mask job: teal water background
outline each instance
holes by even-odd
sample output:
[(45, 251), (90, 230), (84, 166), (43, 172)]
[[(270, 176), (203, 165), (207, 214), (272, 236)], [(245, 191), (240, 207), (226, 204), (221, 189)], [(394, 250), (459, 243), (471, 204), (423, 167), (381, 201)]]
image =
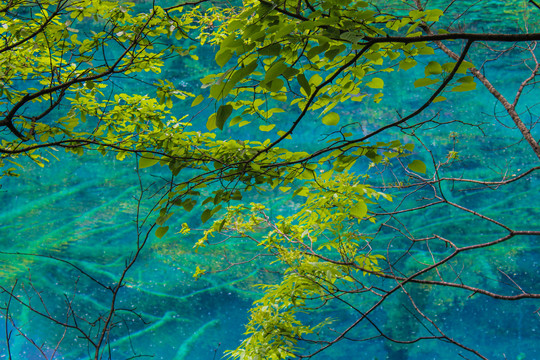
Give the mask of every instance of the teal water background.
[[(0, 191), (0, 231), (2, 284), (8, 288), (18, 281), (17, 294), (30, 297), (37, 308), (44, 307), (33, 288), (39, 292), (49, 311), (60, 317), (66, 313), (66, 300), (73, 299), (72, 305), (83, 321), (107, 310), (110, 302), (109, 292), (68, 263), (74, 264), (103, 283), (113, 285), (135, 247), (136, 235), (134, 220), (140, 191), (135, 159), (119, 161), (113, 157), (89, 153), (81, 157), (58, 152), (59, 160), (42, 168), (27, 162), (20, 178), (4, 179)], [(195, 235), (171, 234), (162, 240), (152, 239), (134, 268), (129, 272), (119, 305), (126, 310), (111, 337), (111, 358), (125, 359), (137, 354), (153, 355), (155, 359), (219, 359), (225, 350), (235, 348), (241, 340), (250, 305), (259, 295), (254, 285), (266, 279), (265, 265), (259, 263), (194, 280), (192, 275), (197, 264), (223, 263), (222, 253), (192, 252)], [(520, 173), (538, 162), (521, 138), (517, 130), (507, 128), (492, 118), (493, 111), (499, 111), (492, 96), (479, 84), (476, 92), (450, 95), (449, 101), (429, 108), (423, 116), (427, 118), (440, 112), (440, 122), (458, 119), (466, 123), (484, 123), (485, 135), (475, 128), (450, 125), (427, 131), (423, 138), (441, 158), (455, 145), (449, 135), (452, 130), (458, 133), (460, 161), (444, 172), (455, 175), (470, 174), (496, 180), (498, 170)], [(452, 294), (426, 294), (425, 310), (442, 323), (450, 336), (478, 350), (490, 359), (540, 359), (540, 322), (538, 301), (502, 302), (476, 295), (467, 300), (468, 293), (457, 291)], [(540, 278), (538, 237), (520, 237), (463, 263), (465, 277), (491, 289), (517, 293), (500, 269), (511, 275), (513, 280), (528, 291), (538, 293)], [(461, 204), (517, 227), (525, 224), (529, 230), (539, 228), (540, 179), (536, 173), (498, 190), (453, 191), (449, 184), (446, 193)], [(380, 105), (344, 105), (341, 111), (343, 123), (351, 123), (350, 128), (359, 133), (377, 128), (383, 120), (395, 117), (395, 109), (407, 113), (424, 100), (427, 92), (411, 92), (402, 72), (388, 76), (386, 95)], [(400, 218), (419, 236), (437, 231), (466, 244), (497, 237), (498, 229), (446, 209), (433, 208), (419, 216), (407, 215)], [(51, 354), (63, 334), (63, 329), (13, 303), (12, 311), (17, 325)], [(371, 342), (342, 342), (316, 358), (323, 359), (351, 359), (351, 353), (362, 359), (385, 359), (388, 350), (379, 339)], [(412, 344), (406, 358), (413, 360), (475, 358), (450, 344), (432, 340)], [(527, 74), (520, 68), (508, 67), (514, 60), (511, 55), (500, 64), (486, 70), (498, 80), (495, 85), (510, 95)], [(398, 313), (407, 312), (405, 300), (397, 298), (377, 311), (372, 317), (388, 331), (410, 326)], [(88, 347), (76, 332), (68, 330), (58, 350), (57, 359), (85, 359)], [(189, 91), (198, 91), (198, 81), (187, 77), (198, 64), (171, 64), (164, 73), (168, 79), (181, 81)], [(323, 139), (320, 128), (311, 123), (299, 128), (290, 148), (314, 149), (313, 139)], [(16, 359), (40, 359), (39, 355), (30, 343), (13, 331), (10, 348)], [(538, 89), (525, 94), (520, 110), (524, 113), (531, 111), (530, 121), (537, 119)], [(193, 228), (200, 227), (200, 213), (179, 213), (171, 219), (171, 227), (178, 229), (183, 221)], [(358, 315), (349, 309), (335, 307), (324, 314), (344, 322)], [(288, 196), (272, 198), (272, 210), (277, 214), (289, 205)], [(159, 181), (149, 168), (142, 176), (145, 187)], [(367, 326), (355, 329), (355, 335), (376, 334)], [(396, 242), (390, 254), (399, 254), (408, 244)], [(175, 111), (182, 114), (193, 111), (186, 105), (177, 104)], [(257, 125), (241, 128), (255, 137)], [(429, 163), (427, 153), (418, 150), (415, 155)], [(204, 128), (205, 118), (199, 115), (195, 125)], [(396, 133), (389, 136), (411, 141), (406, 135)], [(233, 136), (237, 129), (226, 129), (225, 136)], [(0, 341), (0, 353), (6, 354), (5, 342)], [(143, 212), (150, 206), (151, 201), (142, 205)], [(130, 310), (136, 310), (144, 320), (135, 315)], [(4, 333), (5, 325), (2, 321), (0, 334)], [(422, 256), (421, 247), (414, 253)], [(58, 262), (52, 256), (69, 262)], [(1, 302), (8, 302), (4, 293)]]

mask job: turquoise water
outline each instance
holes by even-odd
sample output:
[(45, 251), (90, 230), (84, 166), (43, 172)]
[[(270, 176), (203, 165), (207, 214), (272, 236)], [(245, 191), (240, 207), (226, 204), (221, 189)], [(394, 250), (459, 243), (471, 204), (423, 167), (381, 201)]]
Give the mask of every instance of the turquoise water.
[[(89, 153), (82, 157), (58, 153), (59, 160), (43, 168), (27, 162), (20, 178), (3, 179), (0, 195), (0, 229), (2, 285), (9, 289), (17, 283), (15, 294), (31, 302), (36, 309), (62, 319), (75, 312), (81, 325), (93, 335), (99, 330), (98, 315), (106, 313), (111, 301), (110, 291), (103, 287), (115, 284), (134, 251), (138, 237), (134, 220), (139, 205), (142, 214), (147, 213), (155, 200), (136, 201), (141, 191), (134, 158), (121, 162), (110, 156)], [(118, 305), (123, 311), (110, 337), (110, 358), (127, 359), (139, 354), (152, 355), (154, 359), (219, 359), (225, 350), (235, 348), (241, 340), (250, 305), (260, 295), (254, 284), (278, 279), (272, 272), (275, 268), (262, 261), (194, 280), (192, 275), (196, 266), (217, 266), (226, 264), (222, 253), (204, 249), (195, 253), (192, 248), (197, 236), (176, 234), (184, 222), (194, 229), (200, 226), (200, 213), (195, 211), (188, 213), (178, 212), (170, 221), (171, 231), (162, 241), (152, 237), (126, 278)], [(477, 350), (489, 359), (540, 359), (538, 300), (503, 302), (463, 291), (431, 290), (410, 286), (423, 310), (441, 323), (449, 336)], [(458, 132), (456, 148), (461, 160), (441, 173), (446, 176), (481, 176), (496, 181), (499, 172), (520, 173), (539, 162), (524, 143), (517, 144), (519, 133), (503, 126), (491, 116), (497, 108), (491, 95), (480, 86), (476, 92), (449, 96), (449, 102), (431, 106), (422, 117), (429, 118), (439, 113), (441, 123), (457, 119), (466, 123), (483, 123), (483, 132), (470, 126), (445, 125), (426, 131), (422, 139), (438, 157), (443, 157), (455, 146), (449, 132)], [(463, 257), (452, 265), (463, 279), (479, 286), (506, 294), (517, 294), (516, 283), (527, 291), (538, 293), (540, 276), (538, 236), (517, 238), (486, 251)], [(449, 199), (517, 228), (539, 230), (539, 176), (534, 173), (499, 190), (463, 188), (446, 182), (442, 190)], [(463, 246), (505, 235), (499, 228), (447, 207), (433, 207), (419, 214), (404, 214), (388, 222), (397, 228), (403, 224), (419, 238), (436, 232)], [(475, 359), (473, 355), (451, 344), (434, 340), (420, 341), (404, 349), (390, 346), (379, 338), (369, 341), (344, 341), (316, 357), (320, 359), (370, 359)], [(395, 109), (406, 114), (421, 102), (429, 92), (411, 91), (401, 72), (384, 79), (389, 89), (380, 105), (343, 106), (340, 110), (343, 123), (351, 123), (350, 129), (358, 133), (375, 129), (385, 120), (395, 118)], [(56, 359), (84, 359), (90, 357), (86, 343), (74, 329), (67, 331), (12, 301), (9, 309), (17, 326), (49, 356), (56, 350)], [(403, 295), (397, 295), (369, 316), (389, 335), (408, 339), (433, 334), (435, 329), (424, 321), (422, 326), (412, 315), (411, 305)], [(404, 274), (415, 270), (415, 262), (399, 257), (411, 245), (386, 228), (377, 239), (378, 251), (388, 256)], [(526, 74), (523, 69), (500, 65), (487, 68), (488, 73), (497, 76), (505, 72), (495, 84), (511, 95)], [(40, 359), (37, 349), (8, 324), (7, 331), (11, 331), (10, 347), (15, 359)], [(311, 149), (319, 146), (312, 141), (323, 137), (311, 123), (300, 128), (290, 148)], [(335, 317), (338, 331), (359, 315), (349, 307), (333, 305), (322, 316)], [(165, 169), (151, 168), (142, 173), (142, 188), (157, 191), (162, 183), (155, 175), (167, 176)], [(169, 79), (185, 79), (195, 64), (170, 64), (165, 74)], [(291, 203), (287, 196), (272, 193), (271, 215), (286, 212)], [(378, 336), (377, 330), (364, 324), (348, 334), (352, 340)], [(255, 252), (250, 246), (240, 244), (227, 250), (230, 257), (239, 259), (248, 257)], [(538, 90), (525, 94), (520, 111), (536, 111)], [(419, 261), (427, 262), (427, 249), (419, 243), (409, 252)], [(426, 203), (418, 198), (431, 192), (422, 190), (406, 200), (405, 206)], [(372, 297), (349, 297), (358, 309), (369, 305)], [(449, 250), (435, 242), (429, 250), (437, 256), (447, 255)], [(396, 132), (379, 139), (399, 138), (404, 142), (413, 141), (410, 135)], [(419, 149), (414, 155), (429, 164), (429, 154)], [(374, 285), (386, 288), (392, 285), (389, 281), (371, 279)], [(196, 92), (197, 80), (187, 79), (184, 86)], [(382, 185), (383, 179), (372, 170), (374, 185)], [(256, 137), (256, 126), (241, 129)], [(0, 340), (0, 353), (7, 354), (6, 342)], [(180, 113), (192, 111), (179, 104), (176, 110)], [(227, 128), (225, 136), (234, 135), (239, 130)], [(205, 118), (199, 117), (196, 126), (204, 127)], [(1, 302), (6, 305), (9, 299), (3, 292)], [(6, 331), (6, 324), (1, 322), (0, 335)], [(405, 195), (406, 191), (395, 191), (396, 196)], [(258, 201), (269, 200), (253, 194)]]

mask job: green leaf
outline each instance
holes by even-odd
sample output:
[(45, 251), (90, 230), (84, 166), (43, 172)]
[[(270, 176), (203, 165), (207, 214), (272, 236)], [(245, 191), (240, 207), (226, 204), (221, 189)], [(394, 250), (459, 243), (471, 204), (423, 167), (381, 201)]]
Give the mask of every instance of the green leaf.
[(382, 79), (378, 78), (373, 78), (370, 82), (365, 85), (371, 88), (377, 89), (385, 87), (384, 86), (384, 82)]
[(323, 124), (331, 126), (336, 125), (339, 123), (340, 117), (337, 113), (331, 112), (323, 117), (322, 120)]
[(204, 96), (202, 95), (198, 95), (193, 101), (191, 105), (191, 107), (197, 106), (199, 104), (204, 100)]
[(474, 82), (474, 78), (471, 76), (466, 76), (456, 80), (460, 84), (458, 85), (453, 87), (451, 91), (456, 92), (464, 92), (468, 91), (473, 90), (476, 88), (476, 83)]
[(418, 50), (418, 54), (421, 55), (433, 55), (435, 53), (433, 48), (429, 46), (424, 46)]
[(342, 49), (338, 47), (333, 47), (326, 51), (326, 52), (324, 56), (331, 61), (340, 53), (342, 52)]
[(234, 200), (242, 200), (243, 197), (241, 192), (238, 190), (237, 190), (232, 194), (231, 199)]
[(325, 51), (329, 48), (329, 46), (328, 42), (325, 42), (321, 45), (313, 47), (307, 52), (306, 56), (310, 59), (321, 53)]
[(430, 75), (436, 75), (441, 74), (443, 70), (441, 65), (438, 62), (434, 61), (430, 61), (426, 67), (425, 68), (424, 72), (426, 77)]
[(443, 96), (438, 96), (432, 101), (433, 103), (445, 101), (447, 98)]
[(231, 114), (233, 109), (233, 108), (230, 104), (220, 105), (216, 114), (216, 119), (215, 121), (216, 127), (222, 130), (225, 122)]
[(414, 86), (415, 88), (428, 86), (436, 83), (440, 81), (437, 79), (426, 78), (428, 77), (424, 78), (418, 79), (414, 82)]
[(159, 162), (159, 158), (154, 157), (154, 155), (149, 153), (143, 153), (140, 158), (139, 161), (139, 168), (141, 169), (153, 166)]
[(283, 71), (282, 75), (288, 80), (295, 76), (299, 73), (299, 70), (294, 68), (288, 67)]
[(367, 206), (363, 201), (359, 201), (351, 210), (350, 214), (355, 217), (361, 219), (367, 214)]
[(413, 151), (415, 147), (414, 143), (408, 143), (404, 145), (403, 148), (407, 150), (412, 152)]
[(216, 121), (216, 113), (210, 115), (207, 121), (206, 126), (209, 131), (211, 131), (217, 128)]
[(291, 23), (284, 25), (274, 34), (274, 38), (277, 39), (281, 39), (283, 36), (292, 32), (296, 29), (296, 23)]
[(308, 197), (310, 194), (308, 189), (304, 187), (302, 187), (294, 191), (293, 196), (299, 196)]
[(167, 214), (166, 214), (162, 216), (159, 216), (156, 221), (156, 224), (160, 226), (164, 224), (174, 213), (172, 212)]
[(297, 76), (297, 80), (299, 84), (302, 88), (308, 97), (311, 93), (311, 87), (304, 74), (300, 74)]
[(362, 33), (358, 31), (354, 30), (355, 31), (350, 31), (342, 33), (340, 36), (340, 38), (353, 44), (357, 43), (358, 42), (366, 36)]
[(271, 124), (267, 125), (263, 125), (259, 126), (259, 130), (265, 132), (271, 131), (276, 125), (274, 124)]
[(215, 58), (216, 63), (221, 67), (223, 67), (232, 57), (233, 53), (230, 49), (224, 48), (226, 49), (222, 49), (216, 53)]
[(317, 86), (321, 84), (323, 80), (321, 76), (317, 73), (316, 73), (310, 78), (309, 83), (315, 85), (313, 86)]
[(426, 10), (426, 15), (424, 20), (427, 22), (434, 22), (439, 21), (440, 16), (441, 16), (444, 14), (442, 10), (438, 9), (435, 9), (431, 10)]
[(273, 64), (266, 72), (266, 74), (264, 80), (265, 82), (269, 82), (281, 75), (288, 67), (283, 61), (281, 61)]
[(212, 215), (212, 211), (209, 209), (205, 209), (201, 215), (201, 219), (202, 223), (204, 223), (208, 221), (211, 217)]
[(236, 116), (230, 121), (229, 126), (231, 127), (241, 122), (244, 119), (240, 116)]
[(169, 227), (167, 226), (163, 227), (158, 227), (155, 232), (156, 237), (160, 238), (160, 239), (166, 234), (169, 229)]
[(399, 62), (399, 67), (401, 70), (405, 70), (405, 71), (410, 69), (417, 65), (417, 61), (411, 58), (405, 58), (405, 59)]
[(283, 87), (284, 86), (284, 82), (282, 79), (276, 78), (278, 79), (271, 80), (271, 81), (267, 83), (261, 82), (261, 86), (262, 86), (272, 92), (276, 92), (280, 91)]
[(245, 120), (241, 122), (237, 125), (240, 127), (246, 126), (246, 125), (250, 124), (250, 121), (247, 121)]
[(196, 203), (197, 202), (193, 199), (188, 199), (182, 202), (182, 204), (183, 208), (187, 211), (190, 212), (193, 208)]
[(206, 270), (198, 268), (200, 267), (198, 266), (196, 266), (196, 270), (194, 274), (193, 275), (194, 278), (197, 279), (204, 275), (206, 272)]
[(212, 86), (210, 91), (210, 95), (217, 100), (219, 100), (227, 96), (237, 83), (243, 80), (253, 72), (257, 66), (257, 61), (255, 60), (244, 66), (240, 68), (233, 72), (231, 76), (224, 82), (219, 83)]
[(423, 161), (417, 160), (413, 160), (412, 162), (408, 164), (408, 168), (413, 171), (415, 172), (422, 173), (426, 174), (426, 166)]
[(221, 232), (224, 226), (227, 221), (227, 219), (223, 219), (219, 224), (217, 230), (219, 232)]
[[(466, 74), (468, 68), (473, 68), (474, 66), (473, 64), (467, 61), (463, 61), (456, 72), (460, 74)], [(456, 64), (455, 62), (448, 62), (450, 63), (445, 63), (442, 65), (442, 69), (447, 72), (449, 73), (452, 71)]]
[(258, 50), (259, 54), (265, 56), (278, 56), (281, 50), (281, 45), (278, 43), (274, 43), (272, 44), (271, 44)]
[[(280, 130), (276, 133), (280, 136), (282, 136), (286, 134), (286, 132), (281, 130)], [(287, 139), (292, 140), (292, 136), (290, 134), (286, 136), (285, 139)]]

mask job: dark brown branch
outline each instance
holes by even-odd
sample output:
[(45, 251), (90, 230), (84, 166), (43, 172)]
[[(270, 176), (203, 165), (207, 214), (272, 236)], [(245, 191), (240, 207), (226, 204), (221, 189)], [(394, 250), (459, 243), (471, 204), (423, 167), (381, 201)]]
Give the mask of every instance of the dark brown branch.
[(33, 38), (39, 34), (44, 31), (48, 24), (57, 16), (58, 16), (63, 6), (69, 2), (66, 0), (58, 3), (56, 9), (45, 21), (37, 30), (20, 40), (13, 44), (4, 47), (4, 48), (0, 49), (0, 53), (11, 50)]
[[(469, 68), (469, 70), (487, 89), (503, 106), (537, 157), (540, 159), (540, 146), (521, 119), (515, 108), (520, 92), (525, 85), (536, 76), (539, 68), (537, 61), (536, 66), (529, 78), (522, 82), (513, 105), (508, 101), (477, 68)], [(524, 41), (537, 41), (538, 32), (529, 34), (485, 34), (485, 38), (481, 40), (473, 40), (476, 41), (519, 42)], [(437, 46), (451, 58), (456, 59), (457, 55), (452, 50), (442, 43), (442, 40), (446, 40), (433, 32), (428, 25), (424, 23), (419, 26), (425, 33), (432, 37)], [(461, 34), (474, 39), (482, 34)], [(423, 10), (423, 7), (419, 0), (414, 1), (419, 10)], [(454, 34), (445, 34), (449, 36)]]
[[(22, 99), (17, 102), (3, 120), (0, 121), (0, 126), (6, 126), (10, 131), (20, 139), (26, 141), (29, 139), (15, 128), (12, 121), (19, 109), (27, 103), (35, 99), (55, 92), (64, 90), (76, 84), (99, 79), (104, 78), (116, 73), (120, 73), (126, 71), (131, 62), (122, 69), (117, 69), (120, 63), (140, 41), (144, 31), (154, 17), (156, 12), (153, 12), (148, 18), (130, 44), (112, 65), (104, 72), (92, 75), (79, 77), (58, 85), (43, 89), (32, 94), (25, 94)], [(80, 75), (83, 75), (89, 71), (87, 71)]]

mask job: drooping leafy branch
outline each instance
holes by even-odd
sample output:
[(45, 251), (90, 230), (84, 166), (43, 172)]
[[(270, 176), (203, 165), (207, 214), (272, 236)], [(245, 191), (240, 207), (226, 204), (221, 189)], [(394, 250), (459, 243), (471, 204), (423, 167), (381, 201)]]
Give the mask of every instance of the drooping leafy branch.
[[(443, 12), (439, 10), (414, 9), (399, 15), (384, 13), (367, 2), (344, 3), (329, 1), (319, 3), (254, 1), (246, 3), (242, 13), (223, 25), (215, 40), (220, 46), (215, 59), (226, 71), (206, 78), (203, 83), (210, 88), (210, 97), (218, 103), (216, 113), (208, 118), (208, 130), (223, 129), (229, 120), (232, 126), (254, 121), (264, 133), (278, 129), (271, 142), (248, 159), (255, 163), (278, 145), (301, 135), (300, 125), (310, 117), (319, 117), (324, 126), (338, 126), (341, 117), (335, 110), (342, 103), (365, 101), (370, 98), (376, 103), (380, 103), (385, 82), (380, 74), (398, 69), (404, 71), (414, 68), (423, 56), (427, 57), (423, 78), (417, 78), (412, 85), (417, 89), (436, 86), (425, 102), (405, 116), (386, 123), (356, 139), (343, 126), (339, 136), (299, 159), (271, 165), (258, 164), (257, 169), (303, 165), (310, 176), (286, 180), (284, 186), (296, 180), (314, 187), (297, 185), (294, 195), (308, 196), (304, 204), (314, 218), (302, 218), (303, 210), (290, 217), (272, 222), (263, 212), (261, 217), (249, 216), (251, 227), (264, 222), (272, 230), (257, 244), (263, 244), (283, 262), (286, 274), (281, 284), (265, 288), (266, 294), (254, 308), (248, 330), (249, 337), (232, 355), (238, 358), (264, 358), (311, 357), (346, 338), (361, 341), (371, 336), (349, 335), (363, 322), (370, 322), (369, 315), (396, 294), (404, 292), (416, 311), (440, 333), (431, 337), (450, 342), (483, 358), (479, 352), (452, 339), (418, 308), (426, 300), (407, 291), (404, 286), (409, 283), (462, 289), (500, 299), (536, 298), (539, 294), (524, 292), (518, 295), (505, 295), (476, 286), (467, 285), (457, 272), (454, 281), (443, 280), (455, 271), (448, 262), (469, 251), (495, 247), (514, 238), (539, 235), (537, 228), (520, 230), (449, 200), (442, 187), (448, 180), (441, 176), (444, 167), (457, 158), (456, 152), (440, 165), (433, 159), (435, 171), (431, 180), (418, 174), (427, 172), (426, 164), (418, 160), (411, 161), (404, 169), (416, 183), (397, 187), (414, 189), (407, 196), (433, 189), (432, 202), (399, 210), (402, 202), (392, 211), (382, 210), (373, 212), (384, 218), (378, 230), (373, 231), (373, 238), (381, 237), (386, 227), (412, 242), (395, 261), (387, 252), (382, 272), (375, 259), (360, 261), (347, 252), (364, 250), (369, 257), (373, 240), (357, 245), (339, 225), (359, 217), (375, 220), (367, 211), (366, 202), (356, 199), (358, 206), (366, 209), (361, 216), (355, 216), (358, 210), (341, 208), (344, 192), (332, 188), (323, 205), (312, 198), (313, 187), (328, 190), (323, 179), (344, 171), (353, 171), (357, 159), (366, 156), (374, 167), (387, 165), (392, 157), (401, 160), (407, 153), (399, 142), (385, 152), (380, 148), (385, 143), (369, 144), (364, 141), (391, 129), (418, 129), (431, 122), (417, 119), (431, 103), (446, 101), (443, 92), (465, 92), (477, 88), (472, 75), (485, 79), (467, 58), (475, 42), (526, 42), (539, 40), (539, 33), (489, 34), (449, 32), (444, 28), (439, 35), (432, 30)], [(469, 246), (459, 246), (439, 233), (424, 237), (415, 237), (407, 224), (390, 225), (399, 213), (411, 213), (444, 205), (492, 224), (507, 234)], [(306, 324), (297, 317), (298, 313), (324, 308), (333, 300), (358, 311), (360, 316), (330, 341), (319, 335), (328, 322)], [(395, 281), (395, 287), (379, 287), (373, 303), (364, 311), (352, 299), (376, 287), (350, 274), (358, 270)], [(417, 266), (404, 265), (416, 270), (401, 273), (399, 259), (415, 259), (412, 250), (416, 244), (425, 244), (432, 259)], [(323, 252), (326, 243), (312, 236), (312, 232), (323, 231), (326, 218), (337, 232), (325, 236), (326, 241), (336, 244), (340, 258), (334, 259)], [(230, 225), (231, 217), (214, 222), (213, 231), (238, 231), (238, 223)], [(429, 247), (430, 242), (440, 242), (456, 251), (449, 254), (435, 254)], [(372, 323), (381, 336), (397, 344), (415, 342), (428, 337), (407, 341), (389, 335)], [(458, 55), (442, 42), (449, 40), (467, 40)], [(292, 112), (291, 105), (297, 105), (297, 117), (287, 122), (279, 121), (279, 112)], [(441, 64), (435, 47), (442, 48), (452, 60)], [(536, 155), (536, 149), (521, 120), (520, 130)], [(518, 91), (517, 100), (522, 90), (537, 74), (537, 65)], [(330, 209), (345, 217), (338, 220), (324, 213)], [(507, 183), (503, 181), (474, 180), (483, 185)], [(452, 183), (459, 183), (461, 178), (453, 178)], [(346, 285), (335, 286), (338, 279)], [(529, 50), (535, 60), (533, 46)], [(243, 227), (247, 220), (238, 220)], [(341, 183), (351, 185), (342, 178)], [(383, 186), (389, 191), (393, 186)]]

